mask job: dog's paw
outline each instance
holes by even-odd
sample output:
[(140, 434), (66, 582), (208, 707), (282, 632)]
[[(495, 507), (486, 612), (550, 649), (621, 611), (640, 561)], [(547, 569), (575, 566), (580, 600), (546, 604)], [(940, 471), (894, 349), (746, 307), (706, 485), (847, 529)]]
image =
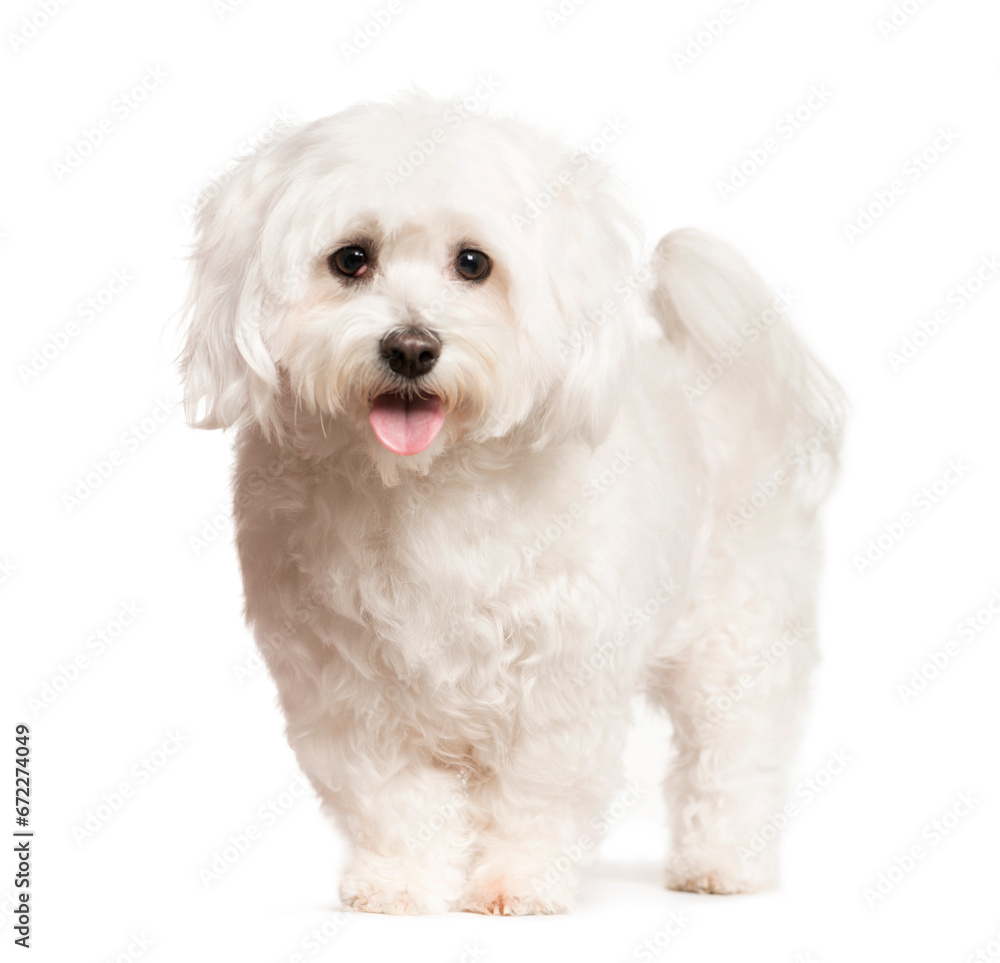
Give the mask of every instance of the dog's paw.
[(396, 915), (417, 915), (446, 913), (454, 908), (456, 897), (445, 880), (436, 882), (432, 875), (425, 872), (406, 872), (404, 868), (387, 860), (355, 859), (347, 867), (341, 879), (340, 896), (344, 908), (362, 912)]
[(508, 886), (501, 884), (494, 888), (476, 891), (467, 896), (462, 906), (462, 910), (488, 915), (508, 916), (545, 915), (569, 912), (572, 907), (569, 900), (545, 898), (535, 894), (519, 893)]
[(573, 907), (572, 892), (566, 887), (552, 884), (539, 877), (508, 872), (501, 873), (475, 873), (460, 907), (465, 911), (488, 915), (511, 916), (534, 915), (546, 915), (569, 912)]
[(668, 889), (684, 892), (707, 894), (727, 895), (757, 892), (759, 887), (751, 881), (734, 876), (713, 871), (694, 873), (668, 871), (666, 885)]
[(692, 893), (726, 895), (756, 893), (773, 887), (776, 881), (773, 871), (768, 867), (752, 863), (742, 864), (739, 860), (722, 858), (712, 859), (699, 859), (674, 856), (668, 868), (666, 883), (668, 889)]

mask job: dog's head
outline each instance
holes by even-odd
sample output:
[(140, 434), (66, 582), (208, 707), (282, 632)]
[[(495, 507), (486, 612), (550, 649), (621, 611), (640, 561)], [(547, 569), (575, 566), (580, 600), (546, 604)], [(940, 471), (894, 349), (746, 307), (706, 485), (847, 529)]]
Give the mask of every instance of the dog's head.
[(406, 466), (422, 471), (449, 445), (474, 444), (507, 436), (538, 448), (569, 437), (595, 445), (609, 429), (635, 345), (632, 277), (637, 233), (608, 190), (603, 165), (513, 121), (471, 115), (458, 106), (414, 94), (397, 103), (363, 105), (287, 132), (244, 162), (200, 210), (183, 364), (189, 418), (202, 428), (256, 422), (270, 436), (312, 420), (335, 445), (363, 445), (388, 478)]

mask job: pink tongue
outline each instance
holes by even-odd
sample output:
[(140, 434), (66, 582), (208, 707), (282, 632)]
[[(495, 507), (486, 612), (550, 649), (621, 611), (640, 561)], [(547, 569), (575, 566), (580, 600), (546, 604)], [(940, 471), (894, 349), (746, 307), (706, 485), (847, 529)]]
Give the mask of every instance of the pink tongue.
[(369, 420), (378, 439), (389, 450), (400, 455), (413, 455), (425, 450), (436, 438), (443, 424), (445, 415), (441, 401), (437, 397), (406, 399), (396, 394), (384, 394), (377, 397), (369, 414)]

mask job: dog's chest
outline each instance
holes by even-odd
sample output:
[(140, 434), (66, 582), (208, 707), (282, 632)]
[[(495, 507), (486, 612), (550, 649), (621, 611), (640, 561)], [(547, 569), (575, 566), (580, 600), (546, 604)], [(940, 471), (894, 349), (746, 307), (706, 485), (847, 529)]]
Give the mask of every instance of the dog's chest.
[(519, 523), (502, 490), (456, 488), (428, 492), (420, 489), (391, 492), (376, 503), (339, 498), (334, 508), (318, 513), (331, 520), (325, 536), (318, 528), (311, 557), (302, 559), (314, 584), (322, 585), (332, 608), (369, 629), (377, 645), (400, 652), (413, 666), (434, 663), (436, 675), (445, 678), (468, 667), (470, 659), (501, 656), (512, 641), (511, 618), (514, 597), (522, 596), (529, 581), (527, 535), (519, 532)]
[(303, 560), (314, 586), (320, 586), (327, 605), (357, 627), (350, 637), (333, 640), (334, 645), (349, 645), (368, 671), (377, 673), (383, 695), (377, 705), (424, 743), (429, 754), (444, 764), (472, 772), (495, 763), (510, 744), (525, 683), (525, 661), (537, 642), (524, 628), (531, 621), (529, 596), (538, 589), (530, 574), (515, 521), (504, 517), (495, 493), (453, 492), (449, 498), (419, 497), (414, 493), (399, 493), (366, 516), (359, 505), (332, 523), (336, 536), (317, 541), (315, 555)]
[(296, 531), (301, 541), (294, 554), (323, 607), (339, 617), (327, 644), (350, 649), (346, 659), (370, 680), (373, 672), (381, 685), (399, 686), (402, 714), (435, 713), (415, 725), (423, 731), (435, 731), (447, 756), (461, 756), (461, 742), (495, 746), (509, 739), (511, 721), (523, 713), (526, 697), (543, 710), (547, 692), (552, 705), (598, 697), (618, 673), (593, 671), (594, 652), (621, 636), (629, 644), (619, 646), (623, 677), (629, 675), (647, 641), (643, 634), (623, 634), (629, 590), (641, 601), (654, 593), (640, 581), (654, 577), (643, 571), (624, 588), (618, 565), (643, 553), (633, 538), (627, 553), (612, 539), (600, 537), (601, 508), (621, 520), (619, 489), (605, 494), (604, 501), (572, 516), (572, 525), (560, 526), (564, 506), (581, 497), (575, 474), (547, 472), (538, 480), (458, 477), (454, 486), (438, 482), (373, 492), (318, 484), (310, 514), (297, 520)]

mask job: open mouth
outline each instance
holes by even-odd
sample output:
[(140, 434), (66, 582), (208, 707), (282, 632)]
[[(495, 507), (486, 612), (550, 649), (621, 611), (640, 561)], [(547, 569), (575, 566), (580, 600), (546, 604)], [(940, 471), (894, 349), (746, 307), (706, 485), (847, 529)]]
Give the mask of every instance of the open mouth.
[(410, 397), (400, 393), (382, 393), (375, 398), (369, 413), (369, 421), (378, 439), (384, 447), (395, 454), (407, 456), (420, 453), (431, 445), (441, 430), (445, 417), (444, 406), (437, 396), (416, 396)]

